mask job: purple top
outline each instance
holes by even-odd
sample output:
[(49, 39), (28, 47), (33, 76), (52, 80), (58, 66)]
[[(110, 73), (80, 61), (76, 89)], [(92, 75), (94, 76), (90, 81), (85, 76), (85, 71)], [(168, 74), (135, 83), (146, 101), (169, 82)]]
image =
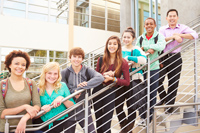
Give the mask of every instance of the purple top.
[[(163, 37), (168, 37), (173, 36), (174, 33), (185, 34), (190, 34), (196, 39), (198, 38), (198, 34), (193, 30), (187, 26), (182, 24), (177, 24), (175, 28), (173, 29), (168, 26), (170, 25), (163, 26), (159, 29), (159, 33), (163, 35), (165, 36)], [(179, 44), (181, 44), (176, 41), (174, 41), (166, 45), (165, 50), (164, 48), (164, 52), (165, 52), (171, 49)], [(171, 52), (172, 53), (176, 53), (181, 51), (181, 47), (179, 47), (179, 48)]]

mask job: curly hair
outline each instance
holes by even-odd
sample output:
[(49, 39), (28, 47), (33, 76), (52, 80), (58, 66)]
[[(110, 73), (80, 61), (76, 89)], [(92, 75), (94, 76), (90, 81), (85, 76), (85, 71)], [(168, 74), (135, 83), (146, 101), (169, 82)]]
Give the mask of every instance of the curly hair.
[(57, 92), (61, 87), (61, 83), (60, 82), (62, 77), (61, 77), (59, 64), (56, 62), (50, 62), (48, 63), (47, 64), (43, 66), (42, 71), (40, 78), (38, 88), (39, 86), (39, 93), (40, 95), (44, 95), (44, 94), (46, 87), (46, 81), (45, 77), (46, 73), (52, 70), (53, 70), (57, 69), (58, 71), (58, 77), (57, 81), (55, 81), (53, 85), (55, 89), (56, 94)]
[(11, 65), (13, 58), (17, 57), (21, 57), (25, 59), (26, 61), (26, 71), (29, 67), (31, 62), (30, 59), (30, 57), (27, 52), (24, 52), (20, 50), (16, 51), (18, 50), (14, 50), (8, 54), (5, 58), (5, 63), (4, 61), (5, 66), (9, 71), (10, 73), (11, 71), (12, 70), (8, 67)]

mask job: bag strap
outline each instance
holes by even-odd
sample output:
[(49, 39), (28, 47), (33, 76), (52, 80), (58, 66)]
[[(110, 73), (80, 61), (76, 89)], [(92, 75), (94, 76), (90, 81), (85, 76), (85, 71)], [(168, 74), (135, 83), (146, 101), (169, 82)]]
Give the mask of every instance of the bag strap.
[(87, 66), (85, 73), (87, 80), (87, 81), (90, 80), (90, 76), (88, 72), (88, 68)]
[(1, 89), (3, 97), (4, 100), (7, 92), (8, 83), (8, 79), (5, 79), (1, 81)]
[(27, 83), (28, 84), (31, 95), (32, 95), (33, 85), (31, 79), (27, 78), (25, 78)]
[(154, 39), (155, 45), (157, 43), (159, 34), (157, 34), (157, 35)]
[(142, 47), (143, 37), (141, 36), (139, 41), (140, 43), (140, 47)]
[[(7, 92), (8, 84), (8, 79), (4, 79), (6, 80), (2, 80), (1, 82), (1, 86), (3, 98), (4, 100)], [(29, 89), (32, 96), (32, 94), (33, 85), (31, 79), (27, 78), (25, 78), (26, 81), (29, 87)]]
[[(157, 34), (157, 35), (154, 39), (155, 45), (157, 43), (159, 34)], [(143, 37), (141, 36), (139, 41), (140, 43), (140, 47), (142, 47)]]
[(99, 60), (99, 71), (100, 73), (101, 69), (103, 61), (103, 57), (101, 56)]

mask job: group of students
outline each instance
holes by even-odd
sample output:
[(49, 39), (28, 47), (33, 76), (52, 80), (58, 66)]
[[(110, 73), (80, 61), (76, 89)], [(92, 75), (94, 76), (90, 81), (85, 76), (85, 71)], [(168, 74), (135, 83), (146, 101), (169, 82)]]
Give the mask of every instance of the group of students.
[[(96, 129), (91, 114), (91, 105), (88, 109), (88, 132), (93, 133), (105, 133), (103, 132), (111, 133), (111, 125), (114, 109), (116, 109), (117, 117), (118, 117), (122, 133), (130, 132), (135, 123), (136, 115), (136, 110), (138, 110), (141, 117), (140, 124), (145, 124), (146, 114), (146, 106), (147, 102), (146, 97), (147, 93), (145, 87), (145, 81), (148, 75), (141, 70), (137, 72), (130, 77), (129, 72), (134, 71), (147, 61), (146, 53), (149, 53), (150, 60), (157, 58), (162, 51), (166, 52), (168, 50), (182, 42), (182, 38), (193, 39), (198, 37), (195, 32), (185, 25), (177, 25), (178, 12), (174, 9), (170, 9), (167, 13), (168, 26), (160, 29), (160, 32), (155, 31), (156, 23), (153, 18), (146, 18), (144, 26), (146, 30), (140, 37), (138, 37), (135, 45), (132, 44), (135, 39), (135, 32), (130, 26), (122, 33), (122, 38), (123, 48), (120, 39), (116, 36), (111, 36), (107, 40), (103, 56), (98, 59), (96, 71), (82, 64), (85, 55), (83, 50), (79, 46), (70, 50), (69, 55), (71, 66), (68, 67), (60, 72), (59, 64), (55, 62), (51, 62), (44, 65), (41, 73), (38, 88), (33, 80), (23, 78), (23, 73), (27, 70), (30, 65), (30, 57), (26, 52), (18, 51), (14, 51), (8, 54), (5, 59), (5, 65), (11, 74), (11, 76), (0, 83), (0, 132), (4, 132), (5, 118), (6, 115), (25, 115), (20, 119), (14, 119), (7, 121), (12, 125), (17, 125), (15, 132), (18, 133), (24, 133), (26, 128), (26, 124), (31, 124), (33, 119), (41, 109), (46, 113), (34, 120), (34, 123), (41, 123), (46, 121), (82, 100), (85, 99), (85, 94), (87, 91), (90, 95), (90, 89), (93, 88), (92, 93), (94, 94), (106, 86), (112, 83), (116, 83), (116, 85), (97, 96), (92, 101), (94, 108), (96, 120)], [(48, 132), (60, 132), (66, 129), (65, 132), (70, 133), (75, 132), (76, 122), (84, 129), (84, 112), (85, 108), (83, 104), (73, 111), (60, 118), (56, 121), (41, 129), (43, 131), (53, 128)], [(163, 81), (158, 80), (160, 76), (159, 70), (163, 69), (166, 73), (162, 75), (162, 79), (169, 69), (168, 65), (170, 60), (165, 60), (161, 67), (159, 60), (150, 65), (150, 121), (152, 120), (153, 108), (156, 102), (157, 89), (164, 96), (164, 88), (159, 88)], [(62, 103), (61, 102), (64, 98), (81, 89), (86, 89), (86, 91)], [(171, 94), (165, 94), (164, 98), (159, 105), (167, 102), (167, 98), (170, 97)], [(123, 106), (126, 100), (128, 111), (127, 117), (123, 110)], [(166, 41), (171, 39), (176, 40), (166, 46)], [(178, 52), (174, 51), (166, 56), (170, 56), (177, 52), (180, 54), (180, 48)], [(168, 89), (176, 90), (178, 86), (174, 86)], [(168, 34), (169, 30), (173, 30), (174, 33)], [(173, 85), (174, 80), (168, 82)], [(176, 93), (171, 97), (175, 99)], [(183, 30), (178, 29), (183, 26)], [(60, 126), (55, 126), (58, 122)], [(52, 104), (54, 108), (50, 109)], [(176, 69), (173, 74), (177, 73)], [(91, 104), (89, 100), (89, 105)]]

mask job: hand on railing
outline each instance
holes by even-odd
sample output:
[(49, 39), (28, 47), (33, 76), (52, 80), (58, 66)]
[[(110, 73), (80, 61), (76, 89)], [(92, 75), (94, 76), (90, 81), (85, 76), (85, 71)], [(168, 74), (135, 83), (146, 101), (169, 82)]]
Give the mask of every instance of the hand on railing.
[(42, 110), (46, 113), (50, 111), (51, 110), (51, 106), (49, 105), (45, 105), (41, 107), (41, 111)]
[(25, 107), (25, 109), (30, 116), (32, 120), (35, 116), (36, 116), (39, 111), (40, 110), (38, 110), (32, 106), (28, 105), (24, 105)]

